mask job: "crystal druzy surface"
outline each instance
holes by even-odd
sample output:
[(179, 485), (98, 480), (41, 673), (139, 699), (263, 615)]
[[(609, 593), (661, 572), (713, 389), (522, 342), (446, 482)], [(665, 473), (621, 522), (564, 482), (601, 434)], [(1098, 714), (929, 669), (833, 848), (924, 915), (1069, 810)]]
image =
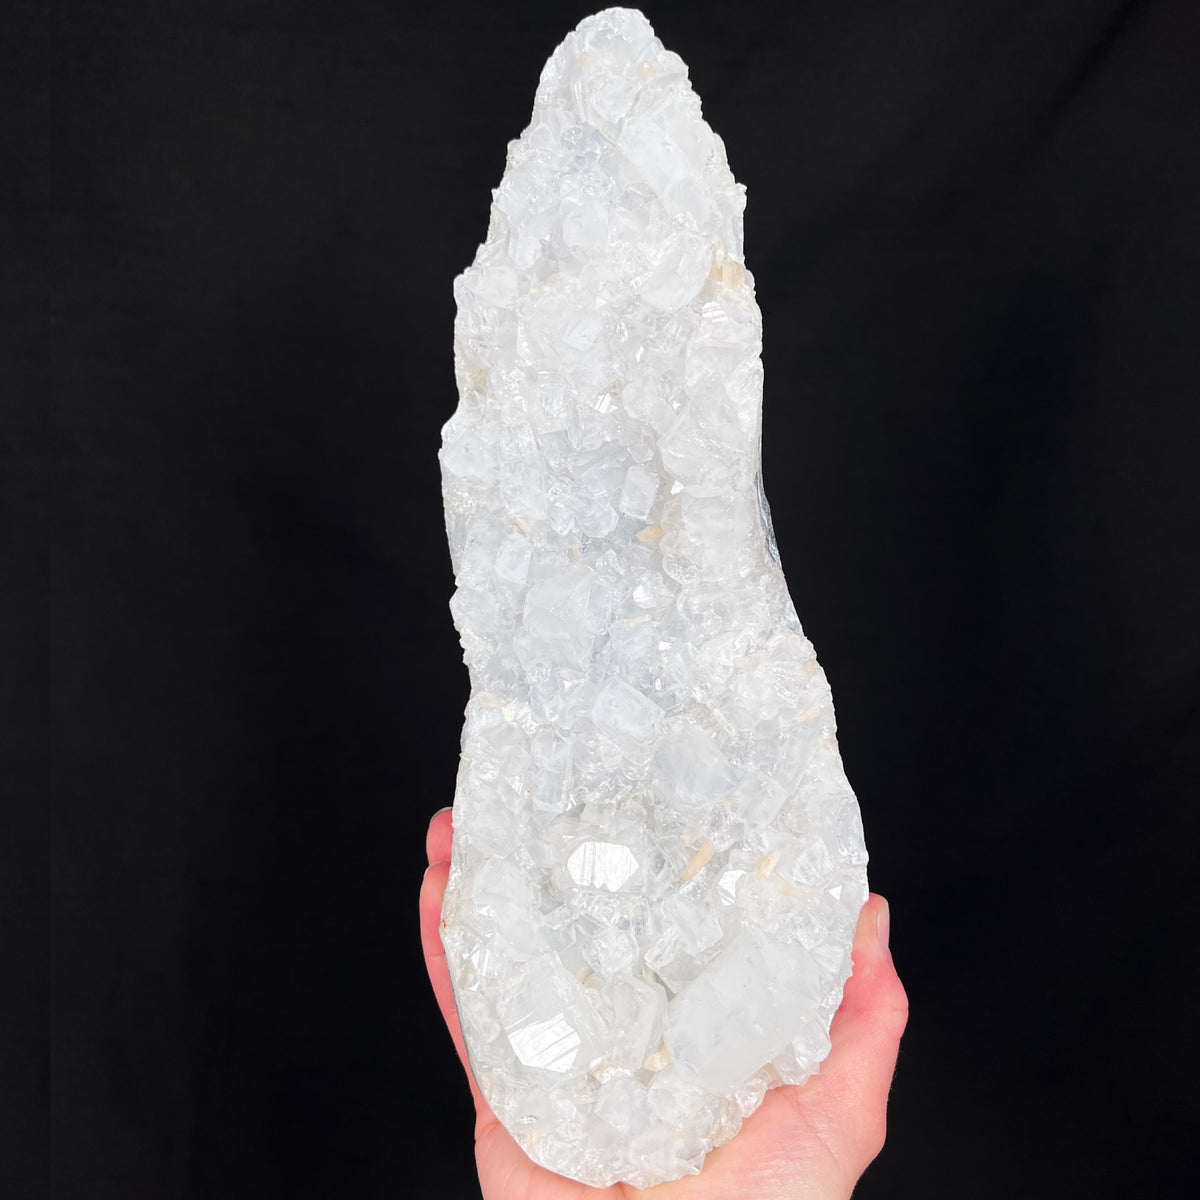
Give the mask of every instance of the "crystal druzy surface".
[(461, 404), (444, 428), (441, 458), (447, 526), (457, 588), (450, 604), (472, 680), (454, 808), (453, 858), (443, 912), (443, 939), (473, 1070), (485, 1099), (533, 1160), (596, 1187), (623, 1180), (642, 1187), (698, 1170), (708, 1150), (730, 1139), (770, 1086), (803, 1083), (829, 1050), (828, 1029), (849, 973), (852, 934), (867, 893), (862, 823), (836, 748), (830, 690), (788, 597), (759, 480), (762, 322), (741, 248), (744, 199), (677, 55), (665, 50), (640, 12), (613, 8), (584, 20), (555, 51), (541, 75), (530, 125), (510, 147), (484, 244), (456, 283), (455, 365)]

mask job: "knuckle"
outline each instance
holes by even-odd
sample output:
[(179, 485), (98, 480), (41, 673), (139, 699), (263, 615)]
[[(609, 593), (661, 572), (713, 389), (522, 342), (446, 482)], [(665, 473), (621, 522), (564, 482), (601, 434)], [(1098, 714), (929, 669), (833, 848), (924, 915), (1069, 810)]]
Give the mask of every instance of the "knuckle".
[(890, 984), (880, 997), (878, 1009), (879, 1016), (888, 1028), (898, 1038), (903, 1032), (907, 1024), (909, 1015), (909, 1001), (906, 990), (897, 976), (893, 974)]

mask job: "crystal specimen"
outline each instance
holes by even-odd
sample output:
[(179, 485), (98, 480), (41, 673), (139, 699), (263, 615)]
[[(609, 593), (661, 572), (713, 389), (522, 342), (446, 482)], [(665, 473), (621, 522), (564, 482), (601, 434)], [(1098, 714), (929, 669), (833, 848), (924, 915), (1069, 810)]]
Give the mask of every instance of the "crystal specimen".
[(744, 199), (677, 55), (664, 49), (642, 13), (615, 7), (583, 20), (542, 70), (530, 126), (510, 147), (485, 242), (456, 284), (455, 366), (461, 405), (444, 427), (441, 460), (447, 528), (457, 587), (450, 604), (472, 680), (454, 808), (453, 860), (443, 910), (443, 939), (473, 1072), (494, 1112), (538, 1164), (596, 1187), (623, 1180), (642, 1187), (697, 1171), (708, 1150), (730, 1139), (770, 1086), (803, 1083), (829, 1050), (828, 1029), (849, 973), (852, 933), (867, 892), (862, 824), (836, 748), (830, 691), (788, 597), (760, 484), (761, 318), (741, 249)]

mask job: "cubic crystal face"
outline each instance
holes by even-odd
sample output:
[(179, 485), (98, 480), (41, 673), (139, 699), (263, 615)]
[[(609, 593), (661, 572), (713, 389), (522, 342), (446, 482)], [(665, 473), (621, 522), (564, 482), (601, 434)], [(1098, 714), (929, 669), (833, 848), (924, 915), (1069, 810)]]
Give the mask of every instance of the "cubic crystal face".
[(448, 535), (457, 588), (450, 604), (472, 680), (454, 808), (453, 860), (443, 910), (443, 939), (474, 1076), (496, 1114), (535, 1162), (596, 1187), (622, 1180), (643, 1187), (697, 1171), (708, 1150), (730, 1139), (770, 1086), (802, 1083), (818, 1068), (849, 971), (852, 936), (867, 890), (861, 819), (837, 752), (830, 690), (788, 597), (760, 484), (761, 318), (741, 249), (744, 199), (677, 55), (665, 50), (640, 12), (612, 8), (584, 20), (553, 53), (540, 78), (530, 127), (512, 144), (477, 259), (456, 281), (455, 367), (461, 404), (444, 428), (441, 458)]

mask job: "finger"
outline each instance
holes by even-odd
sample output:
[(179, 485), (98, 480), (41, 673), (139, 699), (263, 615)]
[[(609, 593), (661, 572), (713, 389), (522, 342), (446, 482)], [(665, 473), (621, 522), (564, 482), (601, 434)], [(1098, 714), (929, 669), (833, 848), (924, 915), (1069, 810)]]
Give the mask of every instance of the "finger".
[(449, 862), (451, 857), (452, 831), (452, 808), (446, 807), (435, 813), (431, 820), (428, 828), (426, 842), (427, 860), (430, 865)]
[(832, 1049), (816, 1076), (800, 1092), (807, 1112), (820, 1111), (830, 1130), (835, 1131), (859, 1172), (881, 1151), (886, 1133), (886, 1107), (900, 1042), (907, 1020), (908, 1008), (907, 996), (897, 973), (888, 944), (890, 913), (886, 900), (874, 893), (861, 911), (852, 951), (854, 971), (844, 990), (843, 1000), (830, 1029)]
[(440, 929), (442, 902), (449, 871), (449, 863), (439, 862), (427, 869), (421, 887), (419, 904), (421, 939), (426, 965), (435, 998), (469, 1082), (480, 1120), (495, 1119), (479, 1091), (470, 1068), (456, 1007)]

